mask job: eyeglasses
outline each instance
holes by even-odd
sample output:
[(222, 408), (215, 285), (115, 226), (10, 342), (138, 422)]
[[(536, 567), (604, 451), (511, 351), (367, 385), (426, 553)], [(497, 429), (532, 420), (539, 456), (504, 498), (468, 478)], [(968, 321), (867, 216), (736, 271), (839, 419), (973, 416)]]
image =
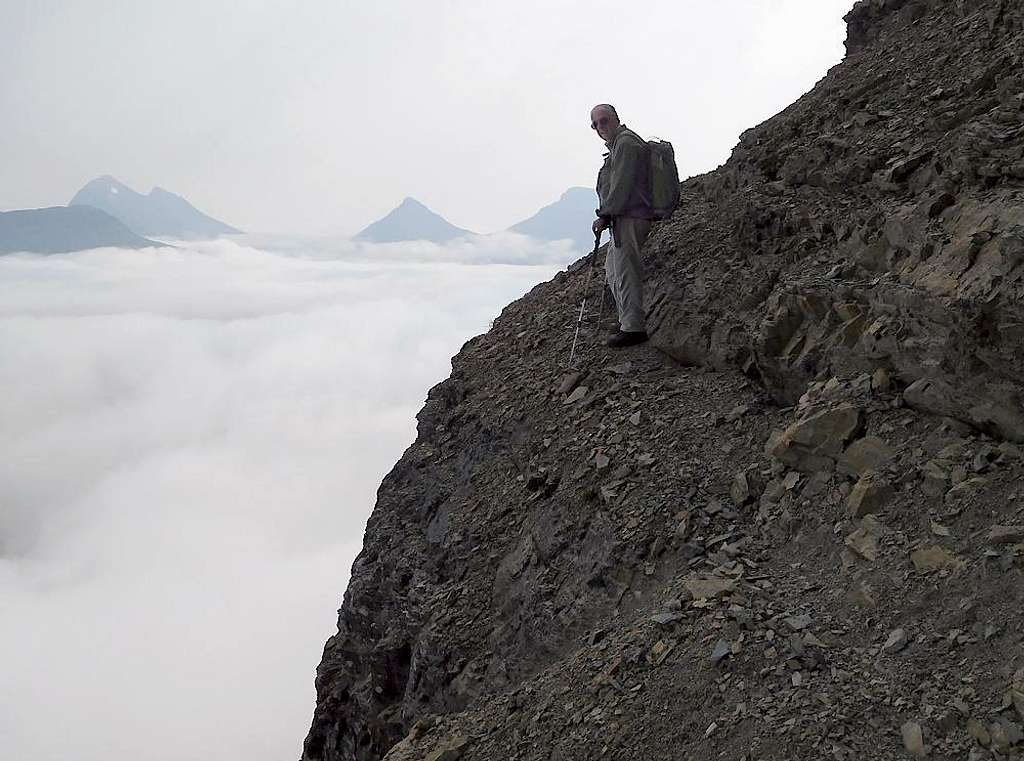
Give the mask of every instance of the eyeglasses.
[(609, 117), (602, 117), (591, 123), (591, 128), (595, 130), (600, 126), (603, 127), (607, 126), (611, 120)]

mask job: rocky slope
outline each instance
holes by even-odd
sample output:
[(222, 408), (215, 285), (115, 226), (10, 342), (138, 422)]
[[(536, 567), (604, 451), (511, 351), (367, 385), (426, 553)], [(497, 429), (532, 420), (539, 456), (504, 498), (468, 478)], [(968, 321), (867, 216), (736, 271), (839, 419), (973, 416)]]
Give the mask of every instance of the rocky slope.
[(384, 481), (316, 680), (317, 705), (303, 759), (519, 759), (1024, 759), (1024, 486), (1022, 380), (1024, 349), (1024, 0), (860, 0), (850, 15), (847, 59), (791, 108), (744, 134), (727, 165), (684, 184), (683, 207), (648, 241), (649, 317), (656, 344), (613, 354), (594, 343), (592, 314), (578, 374), (566, 369), (577, 305), (590, 277), (585, 266), (563, 273), (505, 309), (490, 332), (466, 344), (420, 414), (417, 440)]

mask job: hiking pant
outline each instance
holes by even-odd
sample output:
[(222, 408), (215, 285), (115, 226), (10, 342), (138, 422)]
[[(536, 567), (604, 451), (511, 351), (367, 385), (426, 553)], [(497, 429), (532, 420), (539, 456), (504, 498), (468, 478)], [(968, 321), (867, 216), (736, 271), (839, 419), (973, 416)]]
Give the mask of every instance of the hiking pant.
[(645, 331), (645, 317), (643, 291), (643, 264), (641, 256), (641, 248), (651, 229), (652, 221), (625, 217), (616, 217), (613, 224), (612, 241), (608, 248), (606, 259), (606, 278), (617, 307), (620, 330), (627, 332)]

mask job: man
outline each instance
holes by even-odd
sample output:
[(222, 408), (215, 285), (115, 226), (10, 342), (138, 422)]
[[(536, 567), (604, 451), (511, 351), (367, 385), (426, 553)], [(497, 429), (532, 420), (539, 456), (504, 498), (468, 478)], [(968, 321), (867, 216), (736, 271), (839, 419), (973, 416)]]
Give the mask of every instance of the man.
[(591, 110), (591, 126), (609, 149), (598, 177), (597, 188), (600, 204), (593, 226), (595, 237), (610, 226), (612, 238), (606, 257), (606, 277), (618, 310), (619, 330), (606, 341), (607, 345), (618, 348), (639, 344), (647, 341), (643, 300), (643, 271), (641, 249), (652, 225), (650, 158), (646, 142), (620, 122), (615, 108), (608, 104), (600, 104)]

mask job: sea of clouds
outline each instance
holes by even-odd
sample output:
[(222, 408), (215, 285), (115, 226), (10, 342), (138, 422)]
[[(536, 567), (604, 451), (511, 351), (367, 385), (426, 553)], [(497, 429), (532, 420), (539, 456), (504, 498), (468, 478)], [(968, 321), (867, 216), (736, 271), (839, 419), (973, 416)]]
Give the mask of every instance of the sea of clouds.
[(335, 630), (336, 614), (379, 481), (416, 435), (414, 417), (429, 387), (448, 376), (451, 357), (467, 339), (484, 331), (503, 306), (578, 257), (564, 244), (539, 244), (517, 236), (492, 236), (450, 243), (377, 245), (287, 240), (221, 241), (133, 251), (105, 249), (54, 256), (0, 256), (0, 653), (0, 757), (40, 760), (142, 758), (152, 761), (217, 758), (278, 759), (297, 757), (314, 707), (313, 679), (324, 641)]

